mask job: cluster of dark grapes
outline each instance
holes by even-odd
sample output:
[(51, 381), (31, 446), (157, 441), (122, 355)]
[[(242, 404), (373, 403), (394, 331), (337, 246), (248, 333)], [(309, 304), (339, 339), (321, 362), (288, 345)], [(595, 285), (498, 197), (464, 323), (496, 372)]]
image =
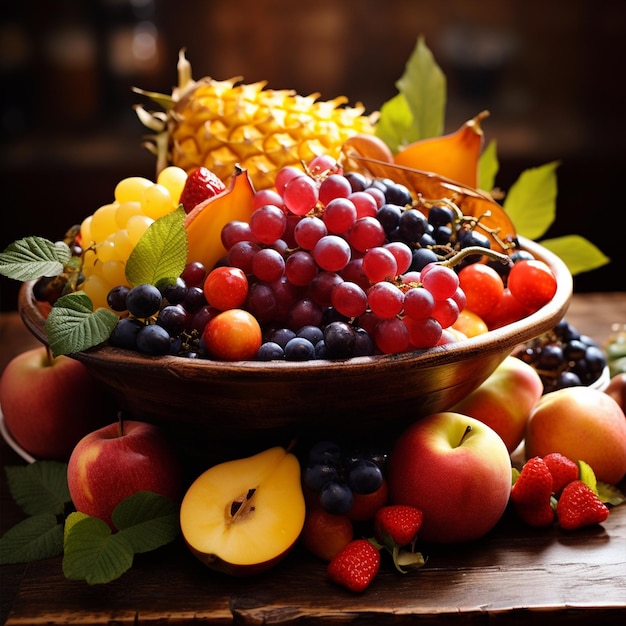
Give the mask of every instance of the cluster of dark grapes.
[(597, 342), (588, 336), (580, 334), (578, 330), (564, 319), (550, 331), (528, 342), (514, 351), (514, 355), (534, 367), (541, 377), (544, 387), (544, 393), (567, 387), (592, 385), (600, 378), (607, 364), (605, 354)]
[(305, 487), (313, 493), (318, 494), (320, 505), (328, 512), (339, 515), (348, 514), (354, 502), (354, 494), (372, 494), (382, 487), (385, 475), (385, 468), (388, 456), (386, 450), (371, 448), (343, 448), (337, 441), (317, 441), (310, 446), (302, 464), (303, 470), (302, 480)]
[(131, 288), (126, 286), (117, 286), (108, 293), (107, 302), (111, 309), (123, 315), (109, 337), (109, 342), (112, 346), (136, 351), (150, 355), (159, 355), (172, 354), (194, 358), (203, 356), (201, 337), (204, 328), (208, 322), (217, 312), (208, 305), (202, 287), (207, 271), (201, 263), (193, 262), (187, 265), (179, 278), (175, 281), (166, 281), (158, 285), (142, 284)]

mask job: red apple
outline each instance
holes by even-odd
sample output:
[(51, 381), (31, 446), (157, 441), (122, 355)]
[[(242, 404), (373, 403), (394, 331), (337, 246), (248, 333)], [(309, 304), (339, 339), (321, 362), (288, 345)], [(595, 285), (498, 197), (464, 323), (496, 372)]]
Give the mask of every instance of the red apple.
[(511, 454), (524, 439), (527, 422), (534, 407), (543, 394), (543, 386), (540, 376), (532, 366), (513, 356), (508, 356), (480, 386), (457, 404), (451, 410), (475, 418), (488, 425), (500, 435)]
[(111, 421), (112, 415), (108, 408), (108, 399), (99, 384), (82, 363), (67, 356), (52, 357), (43, 345), (26, 351), (13, 358), (7, 365), (0, 380), (0, 402), (6, 427), (13, 439), (29, 454), (38, 459), (67, 461), (76, 443), (85, 435)]
[(492, 429), (476, 419), (455, 412), (444, 412), (431, 415), (419, 420), (409, 427), (398, 437), (389, 455), (388, 477), (391, 504), (406, 504), (421, 509), (424, 515), (423, 524), (420, 530), (420, 539), (428, 542), (447, 543), (470, 541), (482, 537), (494, 527), (506, 509), (511, 489), (511, 465), (508, 450), (499, 435)]
[(122, 421), (110, 424), (87, 435), (78, 442), (69, 459), (67, 478), (71, 498), (78, 511), (103, 520), (112, 525), (111, 516), (114, 509), (123, 499), (140, 491), (151, 491), (178, 501), (182, 498), (183, 487), (181, 463), (173, 446), (162, 431), (153, 424), (136, 421)]

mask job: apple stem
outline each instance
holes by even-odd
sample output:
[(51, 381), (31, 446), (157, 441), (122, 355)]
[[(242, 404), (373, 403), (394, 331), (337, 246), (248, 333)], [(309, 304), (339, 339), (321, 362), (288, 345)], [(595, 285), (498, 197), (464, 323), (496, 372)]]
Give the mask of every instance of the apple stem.
[(467, 436), (472, 430), (472, 429), (471, 425), (468, 425), (465, 430), (463, 434), (459, 443), (459, 446), (461, 446), (464, 440)]
[(118, 411), (118, 436), (123, 438), (124, 434), (124, 427), (125, 423), (122, 411)]
[(46, 365), (51, 365), (54, 359), (49, 345), (45, 343), (46, 359)]

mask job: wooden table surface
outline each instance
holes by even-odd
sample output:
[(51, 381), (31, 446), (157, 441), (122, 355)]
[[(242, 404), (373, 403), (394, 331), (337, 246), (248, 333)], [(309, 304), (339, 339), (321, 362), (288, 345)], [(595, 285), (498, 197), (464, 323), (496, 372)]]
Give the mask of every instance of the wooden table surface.
[[(26, 624), (180, 624), (201, 623), (224, 624), (472, 624), (578, 624), (583, 625), (624, 624), (626, 616), (626, 505), (614, 509), (605, 524), (569, 533), (555, 528), (535, 530), (524, 527), (508, 513), (486, 538), (466, 545), (429, 549), (427, 566), (403, 577), (386, 566), (364, 594), (351, 594), (324, 581), (325, 565), (298, 548), (281, 564), (258, 579), (233, 579), (211, 572), (194, 559), (180, 540), (154, 552), (137, 556), (133, 568), (118, 580), (100, 587), (64, 579), (59, 558), (1, 567), (1, 622), (12, 626)], [(612, 323), (626, 323), (626, 293), (576, 295), (565, 319), (602, 344), (610, 335)], [(36, 343), (22, 325), (16, 312), (0, 315), (0, 372), (11, 357)], [(3, 533), (23, 517), (11, 500), (2, 472), (0, 529)], [(4, 442), (0, 446), (3, 467), (23, 462)]]

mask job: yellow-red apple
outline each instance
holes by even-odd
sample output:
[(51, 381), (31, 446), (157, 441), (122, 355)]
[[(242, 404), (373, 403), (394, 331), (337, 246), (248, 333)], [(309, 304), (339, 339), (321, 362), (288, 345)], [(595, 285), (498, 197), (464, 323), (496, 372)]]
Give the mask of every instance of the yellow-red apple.
[(5, 368), (0, 379), (0, 402), (6, 427), (13, 439), (27, 452), (36, 459), (67, 461), (75, 445), (86, 434), (112, 421), (114, 415), (110, 409), (108, 399), (99, 384), (82, 363), (67, 356), (52, 357), (44, 345), (23, 352), (12, 359)]
[(535, 456), (545, 456), (552, 452), (558, 452), (575, 461), (582, 460), (589, 464), (594, 471), (598, 480), (611, 484), (618, 484), (626, 474), (626, 418), (619, 404), (609, 395), (601, 391), (580, 386), (561, 389), (545, 394), (537, 404), (530, 417), (526, 432), (525, 449), (527, 458)]
[(305, 518), (305, 502), (301, 487), (300, 466), (296, 456), (281, 447), (274, 447), (249, 457), (223, 462), (208, 469), (194, 481), (183, 498), (180, 512), (181, 532), (191, 552), (208, 567), (231, 575), (246, 576), (260, 573), (275, 565), (291, 550), (302, 530)]
[(497, 524), (505, 510), (509, 499), (511, 484), (511, 464), (508, 451), (503, 441), (495, 431), (478, 420), (455, 412), (441, 412), (421, 419), (410, 426), (399, 436), (391, 450), (388, 462), (388, 478), (391, 504), (407, 504), (422, 510), (424, 517), (419, 539), (429, 542), (445, 543), (462, 542), (478, 539), (486, 534)]
[(67, 476), (70, 495), (77, 510), (88, 515), (99, 518), (112, 525), (111, 516), (115, 508), (123, 499), (140, 491), (151, 491), (179, 502), (183, 492), (182, 469), (179, 457), (170, 441), (159, 427), (149, 423), (129, 420), (120, 420), (88, 434), (79, 441), (69, 459)]
[(523, 440), (530, 413), (543, 394), (543, 386), (540, 376), (532, 366), (513, 356), (508, 356), (479, 387), (450, 409), (475, 418), (488, 425), (500, 435), (511, 454)]

